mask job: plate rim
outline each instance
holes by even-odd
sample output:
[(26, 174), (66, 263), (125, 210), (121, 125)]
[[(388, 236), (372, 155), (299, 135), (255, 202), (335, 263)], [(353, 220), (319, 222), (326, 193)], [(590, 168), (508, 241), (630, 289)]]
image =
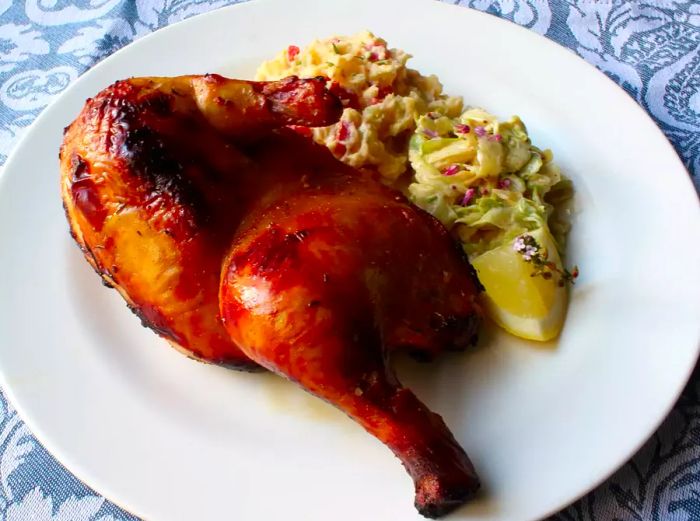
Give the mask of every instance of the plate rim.
[[(7, 189), (8, 171), (12, 171), (22, 148), (31, 141), (36, 129), (44, 125), (44, 120), (50, 120), (55, 107), (60, 106), (67, 97), (84, 82), (108, 68), (113, 58), (131, 50), (136, 43), (162, 37), (166, 33), (182, 25), (201, 23), (200, 19), (213, 17), (223, 11), (243, 10), (259, 4), (285, 3), (285, 0), (244, 0), (233, 4), (218, 7), (178, 21), (155, 30), (134, 40), (81, 73), (68, 87), (49, 102), (40, 112), (21, 137), (14, 143), (5, 163), (0, 169), (0, 193)], [(506, 19), (463, 5), (449, 4), (436, 0), (403, 0), (403, 3), (431, 4), (432, 8), (444, 8), (459, 12), (469, 10), (471, 16), (481, 17), (507, 25), (534, 41), (545, 42), (551, 50), (567, 56), (567, 61), (574, 59), (585, 65), (593, 73), (605, 79), (608, 85), (608, 92), (616, 92), (617, 98), (629, 107), (633, 107), (638, 114), (652, 123), (657, 137), (663, 140), (665, 146), (684, 175), (685, 192), (694, 193), (699, 204), (700, 195), (695, 187), (689, 172), (673, 145), (650, 114), (626, 91), (606, 74), (570, 49), (546, 36)], [(700, 359), (700, 328), (691, 364), (684, 368), (683, 378), (678, 380), (675, 391), (661, 415), (656, 418), (651, 429), (625, 453), (616, 458), (608, 458), (612, 463), (606, 465), (606, 470), (586, 488), (568, 500), (532, 519), (544, 519), (568, 507), (601, 485), (626, 464), (650, 439), (672, 412), (689, 381)], [(72, 475), (92, 491), (132, 516), (140, 517), (112, 494), (103, 492), (107, 487), (95, 487), (84, 476), (85, 469), (80, 465), (65, 464), (71, 457), (63, 454), (51, 441), (51, 436), (36, 424), (36, 418), (24, 409), (21, 401), (17, 399), (13, 386), (9, 385), (3, 365), (0, 363), (0, 388), (35, 438), (47, 451), (56, 460)], [(700, 225), (700, 207), (695, 215)], [(400, 0), (389, 0), (398, 4)], [(675, 170), (671, 175), (676, 176)]]

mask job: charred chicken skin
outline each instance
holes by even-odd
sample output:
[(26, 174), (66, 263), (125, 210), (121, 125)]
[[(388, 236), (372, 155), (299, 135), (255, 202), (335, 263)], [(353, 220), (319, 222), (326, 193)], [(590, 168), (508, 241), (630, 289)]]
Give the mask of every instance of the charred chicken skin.
[(253, 83), (211, 75), (170, 78), (142, 78), (118, 82), (89, 101), (76, 121), (67, 130), (61, 152), (62, 194), (72, 232), (87, 259), (109, 285), (116, 287), (145, 324), (194, 358), (241, 368), (265, 368), (284, 376), (342, 410), (395, 452), (415, 482), (416, 508), (427, 517), (439, 517), (460, 505), (480, 487), (471, 462), (443, 422), (398, 381), (388, 361), (392, 352), (403, 349), (426, 361), (447, 349), (461, 349), (474, 342), (480, 314), (476, 299), (480, 287), (464, 255), (437, 221), (373, 178), (338, 162), (328, 151), (288, 129), (286, 125), (321, 126), (337, 120), (342, 109), (338, 100), (324, 89), (321, 79)]
[(258, 367), (230, 339), (219, 318), (218, 291), (222, 260), (238, 223), (267, 181), (254, 172), (254, 164), (233, 145), (234, 140), (249, 139), (285, 124), (322, 125), (335, 121), (342, 110), (337, 99), (325, 91), (322, 81), (289, 79), (275, 84), (228, 80), (216, 75), (169, 78), (139, 78), (118, 82), (88, 101), (79, 116), (66, 130), (60, 156), (62, 197), (72, 233), (88, 260), (105, 282), (119, 291), (142, 322), (190, 356), (210, 362), (251, 369)]

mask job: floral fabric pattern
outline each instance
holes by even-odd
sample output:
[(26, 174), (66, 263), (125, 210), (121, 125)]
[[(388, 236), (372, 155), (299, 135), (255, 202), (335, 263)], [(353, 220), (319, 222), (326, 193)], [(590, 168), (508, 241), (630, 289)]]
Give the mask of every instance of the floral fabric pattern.
[[(700, 3), (696, 0), (450, 0), (455, 4), (484, 11), (520, 24), (571, 49), (617, 82), (648, 112), (670, 140), (692, 176), (696, 189), (700, 189)], [(0, 165), (4, 163), (13, 146), (44, 107), (84, 71), (128, 43), (155, 30), (188, 17), (233, 3), (237, 0), (0, 0)], [(698, 368), (669, 418), (633, 459), (597, 489), (551, 519), (558, 521), (700, 521), (700, 372)], [(76, 479), (42, 448), (3, 395), (0, 393), (0, 521), (116, 521), (137, 519), (104, 499)]]

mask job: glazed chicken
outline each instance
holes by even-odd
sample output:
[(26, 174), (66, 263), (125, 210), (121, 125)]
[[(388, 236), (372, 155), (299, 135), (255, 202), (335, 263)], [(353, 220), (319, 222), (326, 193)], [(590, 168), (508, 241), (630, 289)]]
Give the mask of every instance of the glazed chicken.
[(254, 164), (233, 145), (234, 140), (251, 139), (269, 129), (289, 124), (322, 125), (336, 120), (341, 111), (338, 100), (324, 90), (323, 82), (291, 80), (268, 84), (226, 80), (214, 75), (171, 78), (142, 78), (118, 82), (88, 101), (79, 116), (66, 130), (60, 155), (62, 196), (71, 231), (87, 259), (108, 285), (117, 288), (144, 323), (190, 356), (210, 362), (251, 369), (258, 367), (230, 339), (219, 320), (218, 291), (222, 260), (241, 218), (269, 181), (253, 170)]
[(371, 176), (340, 163), (325, 149), (289, 129), (288, 125), (325, 126), (339, 119), (340, 101), (325, 89), (323, 79), (291, 79), (261, 84), (208, 75), (170, 78), (139, 78), (118, 82), (88, 101), (80, 115), (66, 130), (61, 153), (61, 191), (71, 230), (86, 258), (107, 284), (117, 289), (143, 323), (193, 358), (243, 369), (266, 368), (285, 377), (345, 412), (395, 452), (415, 482), (415, 506), (425, 517), (439, 517), (460, 505), (480, 487), (472, 464), (442, 420), (399, 383), (389, 363), (390, 354), (403, 349), (420, 359), (429, 361), (445, 349), (463, 349), (474, 342), (481, 314), (476, 300), (480, 287), (465, 256), (438, 221)]

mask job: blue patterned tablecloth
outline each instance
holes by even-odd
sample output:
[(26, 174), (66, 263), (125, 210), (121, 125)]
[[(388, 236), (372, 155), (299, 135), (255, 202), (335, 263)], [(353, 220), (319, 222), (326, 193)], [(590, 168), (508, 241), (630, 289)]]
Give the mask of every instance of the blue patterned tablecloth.
[[(523, 25), (568, 47), (618, 82), (653, 118), (670, 139), (692, 175), (696, 188), (700, 188), (700, 3), (696, 0), (619, 1), (569, 0), (462, 0), (451, 2), (482, 10)], [(86, 69), (128, 43), (165, 25), (236, 1), (228, 0), (0, 0), (0, 164), (4, 163), (13, 146), (44, 107)], [(614, 476), (589, 495), (553, 518), (559, 520), (700, 521), (700, 373), (698, 369), (669, 418), (639, 453)], [(49, 455), (35, 439), (5, 397), (0, 394), (0, 521), (106, 521), (134, 519), (83, 485)]]

